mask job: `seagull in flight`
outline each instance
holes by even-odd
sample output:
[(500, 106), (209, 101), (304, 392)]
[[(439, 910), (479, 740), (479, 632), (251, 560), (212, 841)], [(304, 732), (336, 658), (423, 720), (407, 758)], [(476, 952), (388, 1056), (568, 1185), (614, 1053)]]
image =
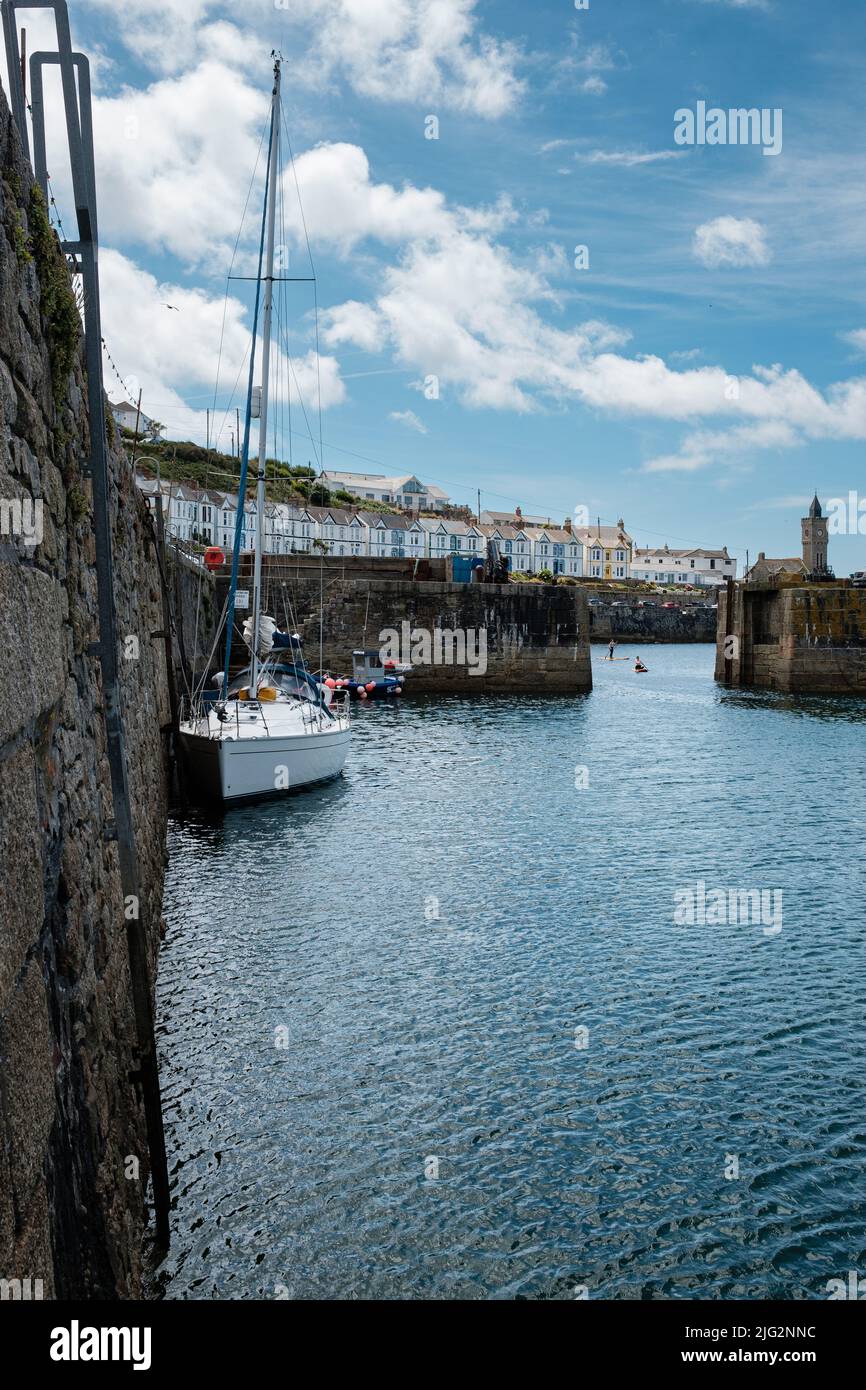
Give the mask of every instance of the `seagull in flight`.
[(163, 307), (165, 307), (176, 312), (180, 312), (178, 306), (175, 306), (166, 302), (162, 302)]

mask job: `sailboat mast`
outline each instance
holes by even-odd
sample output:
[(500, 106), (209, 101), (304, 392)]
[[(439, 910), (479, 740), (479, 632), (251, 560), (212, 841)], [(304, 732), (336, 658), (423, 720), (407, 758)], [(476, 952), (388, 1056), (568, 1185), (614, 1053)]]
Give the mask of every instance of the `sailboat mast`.
[(254, 561), (253, 606), (253, 640), (251, 654), (250, 695), (255, 698), (258, 678), (258, 650), (261, 609), (261, 582), (265, 511), (265, 480), (273, 299), (278, 162), (280, 115), (281, 65), (279, 60), (275, 63), (271, 118), (270, 163), (268, 182), (267, 243), (264, 285), (262, 356), (262, 372), (256, 504), (256, 539)]

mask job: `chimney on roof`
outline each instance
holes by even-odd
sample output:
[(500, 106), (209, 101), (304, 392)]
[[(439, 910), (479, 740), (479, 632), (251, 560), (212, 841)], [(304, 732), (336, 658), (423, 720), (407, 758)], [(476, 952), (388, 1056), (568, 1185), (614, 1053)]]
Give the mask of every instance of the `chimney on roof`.
[(571, 517), (567, 516), (564, 520), (563, 525), (563, 529), (571, 534), (572, 524)]
[(520, 506), (515, 506), (515, 519), (519, 526), (522, 521), (522, 511)]

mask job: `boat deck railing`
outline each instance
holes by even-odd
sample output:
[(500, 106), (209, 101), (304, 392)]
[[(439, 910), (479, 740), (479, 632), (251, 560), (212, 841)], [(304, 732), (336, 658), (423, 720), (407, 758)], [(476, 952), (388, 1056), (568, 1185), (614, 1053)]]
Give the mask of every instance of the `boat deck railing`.
[[(217, 727), (213, 726), (210, 715), (221, 702), (198, 697), (182, 696), (179, 702), (178, 721), (180, 725), (189, 724), (199, 736), (218, 740), (226, 735), (226, 725), (233, 724), (236, 738), (241, 736), (240, 708), (242, 704), (256, 706), (264, 727), (268, 733), (267, 710), (272, 701), (253, 700), (240, 702), (233, 698), (227, 702), (233, 709), (226, 719), (217, 721)], [(329, 727), (334, 721), (340, 727), (349, 727), (351, 723), (351, 705), (347, 692), (337, 691), (329, 707), (334, 720), (324, 717), (322, 707), (314, 704), (310, 701), (298, 699), (304, 724), (309, 726), (310, 730)]]

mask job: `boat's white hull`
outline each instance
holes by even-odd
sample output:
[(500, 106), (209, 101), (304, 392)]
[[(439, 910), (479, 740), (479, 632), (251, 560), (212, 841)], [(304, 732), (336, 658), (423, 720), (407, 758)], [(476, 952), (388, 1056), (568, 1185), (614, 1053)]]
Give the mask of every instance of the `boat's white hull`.
[(348, 753), (350, 730), (344, 726), (327, 731), (260, 738), (214, 738), (181, 729), (180, 744), (190, 789), (199, 799), (229, 803), (289, 793), (331, 780), (341, 774)]

